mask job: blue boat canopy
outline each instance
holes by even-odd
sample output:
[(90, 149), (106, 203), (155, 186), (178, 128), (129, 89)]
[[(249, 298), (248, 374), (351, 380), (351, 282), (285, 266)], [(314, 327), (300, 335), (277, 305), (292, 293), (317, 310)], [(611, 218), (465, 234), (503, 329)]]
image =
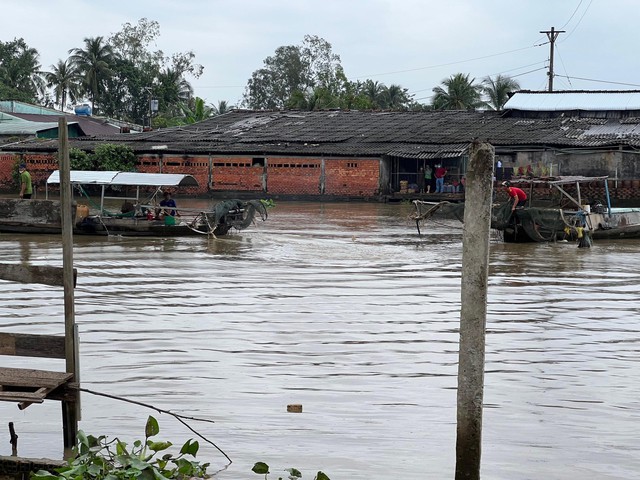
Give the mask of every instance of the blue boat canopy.
[[(171, 174), (149, 173), (110, 171), (86, 171), (72, 170), (70, 173), (70, 180), (72, 184), (114, 185), (137, 186), (151, 186), (158, 187), (162, 186), (183, 187), (187, 187), (198, 186), (197, 180), (191, 175), (185, 174)], [(60, 179), (59, 170), (56, 170), (48, 177), (47, 184), (60, 184)]]

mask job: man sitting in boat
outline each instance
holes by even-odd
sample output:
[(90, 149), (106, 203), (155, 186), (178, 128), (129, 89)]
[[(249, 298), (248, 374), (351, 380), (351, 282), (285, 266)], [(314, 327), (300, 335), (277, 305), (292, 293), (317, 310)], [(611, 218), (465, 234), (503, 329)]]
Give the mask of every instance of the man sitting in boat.
[(162, 207), (170, 207), (168, 208), (162, 208), (159, 213), (166, 218), (167, 216), (171, 217), (180, 216), (176, 209), (177, 205), (175, 201), (171, 196), (171, 194), (169, 191), (165, 191), (163, 195), (163, 200), (158, 204)]
[(527, 194), (522, 189), (515, 187), (511, 186), (511, 182), (503, 182), (503, 184), (506, 188), (510, 201), (513, 200), (512, 212), (517, 207), (524, 207), (526, 203), (527, 198)]

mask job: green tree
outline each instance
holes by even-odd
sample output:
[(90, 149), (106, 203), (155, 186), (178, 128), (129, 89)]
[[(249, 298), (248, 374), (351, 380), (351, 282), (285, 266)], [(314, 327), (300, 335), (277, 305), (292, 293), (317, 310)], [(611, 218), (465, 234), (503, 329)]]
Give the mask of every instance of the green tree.
[(196, 123), (206, 119), (213, 115), (213, 108), (206, 105), (203, 99), (199, 97), (195, 97), (195, 99), (191, 99), (188, 105), (183, 105), (184, 124), (191, 124)]
[(137, 162), (137, 157), (131, 148), (125, 145), (117, 144), (107, 144), (97, 145), (94, 152), (91, 156), (93, 164), (95, 170), (108, 171), (135, 171)]
[(244, 105), (253, 109), (276, 109), (285, 107), (295, 93), (294, 103), (299, 102), (301, 96), (308, 95), (317, 88), (325, 89), (330, 95), (337, 95), (341, 84), (340, 78), (343, 73), (340, 63), (340, 57), (332, 52), (331, 44), (319, 37), (306, 35), (301, 45), (282, 46), (276, 49), (275, 54), (265, 59), (263, 68), (256, 70), (248, 81), (244, 96)]
[(188, 81), (183, 77), (183, 73), (178, 70), (171, 68), (166, 68), (157, 76), (157, 83), (153, 89), (154, 95), (158, 98), (160, 111), (171, 116), (176, 116), (181, 114), (183, 105), (188, 103), (193, 94), (193, 89)]
[(70, 166), (72, 170), (94, 170), (95, 166), (93, 160), (93, 158), (84, 151), (77, 148), (71, 148), (69, 152)]
[(105, 81), (113, 75), (112, 66), (116, 58), (111, 45), (107, 44), (102, 36), (98, 36), (84, 39), (84, 49), (80, 48), (76, 48), (69, 50), (70, 56), (69, 61), (82, 77), (84, 92), (91, 98), (92, 108), (94, 110), (97, 102), (99, 104), (101, 95), (105, 92)]
[(0, 99), (17, 100), (33, 103), (37, 102), (42, 96), (45, 84), (40, 71), (39, 54), (37, 50), (28, 46), (23, 38), (7, 42), (0, 41)]
[(512, 93), (520, 89), (519, 82), (507, 76), (498, 75), (493, 79), (488, 76), (482, 81), (482, 90), (488, 99), (487, 105), (494, 110), (501, 111)]
[(212, 113), (215, 117), (215, 115), (221, 115), (227, 113), (230, 109), (230, 108), (227, 101), (223, 100), (222, 100), (217, 103), (219, 104), (212, 106), (213, 111)]
[(484, 106), (481, 96), (481, 85), (474, 84), (475, 79), (470, 79), (468, 74), (457, 73), (442, 81), (442, 86), (438, 86), (432, 89), (434, 94), (432, 98), (432, 102), (434, 109), (441, 110), (466, 110), (478, 108)]
[(78, 97), (80, 89), (80, 78), (77, 72), (71, 63), (67, 60), (59, 60), (57, 64), (51, 66), (52, 72), (45, 72), (45, 79), (47, 83), (47, 87), (52, 88), (54, 93), (55, 103), (60, 106), (60, 110), (64, 110), (68, 98), (71, 102), (75, 102)]
[(402, 86), (393, 84), (388, 87), (384, 86), (379, 97), (379, 103), (382, 109), (398, 110), (407, 109), (411, 101), (412, 96), (408, 94), (408, 89), (400, 87)]

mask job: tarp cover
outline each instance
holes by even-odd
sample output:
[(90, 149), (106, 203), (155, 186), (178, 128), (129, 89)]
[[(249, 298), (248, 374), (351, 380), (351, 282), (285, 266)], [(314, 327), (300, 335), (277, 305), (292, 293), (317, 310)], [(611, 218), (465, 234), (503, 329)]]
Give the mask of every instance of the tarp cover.
[[(72, 184), (116, 185), (141, 186), (199, 186), (196, 180), (192, 175), (178, 174), (144, 173), (132, 172), (106, 171), (86, 171), (72, 170), (70, 173), (70, 179)], [(59, 170), (55, 170), (50, 176), (47, 181), (48, 184), (56, 184), (60, 183), (60, 177)]]

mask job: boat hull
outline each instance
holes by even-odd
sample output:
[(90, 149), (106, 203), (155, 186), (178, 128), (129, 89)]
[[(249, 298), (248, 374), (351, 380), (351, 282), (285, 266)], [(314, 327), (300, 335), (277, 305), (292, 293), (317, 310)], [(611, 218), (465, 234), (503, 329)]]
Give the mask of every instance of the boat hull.
[[(186, 220), (176, 224), (169, 224), (163, 220), (149, 219), (145, 216), (125, 216), (119, 217), (92, 215), (84, 216), (76, 215), (77, 207), (73, 204), (72, 219), (74, 226), (73, 231), (75, 235), (83, 235), (104, 236), (113, 235), (135, 237), (172, 237), (206, 235), (224, 236), (233, 228), (240, 230), (246, 228), (253, 220), (253, 216), (256, 210), (255, 206), (246, 206), (241, 200), (226, 201), (231, 207), (216, 212), (202, 213), (190, 220)], [(56, 200), (42, 200), (0, 199), (0, 232), (9, 233), (40, 234), (61, 234), (62, 224), (60, 202)]]
[[(583, 215), (585, 230), (593, 239), (629, 239), (640, 238), (640, 209), (612, 209), (611, 212), (587, 213)], [(525, 209), (515, 211), (507, 226), (497, 228), (503, 232), (504, 241), (508, 243), (517, 243), (540, 242), (563, 240), (577, 240), (577, 230), (570, 227), (568, 232), (557, 226), (553, 229), (542, 232), (536, 228), (524, 223), (531, 219), (527, 214), (530, 209)], [(563, 222), (578, 212), (564, 212), (563, 217)], [(558, 212), (559, 216), (560, 210), (550, 208), (547, 212)], [(545, 209), (537, 209), (538, 215)]]

